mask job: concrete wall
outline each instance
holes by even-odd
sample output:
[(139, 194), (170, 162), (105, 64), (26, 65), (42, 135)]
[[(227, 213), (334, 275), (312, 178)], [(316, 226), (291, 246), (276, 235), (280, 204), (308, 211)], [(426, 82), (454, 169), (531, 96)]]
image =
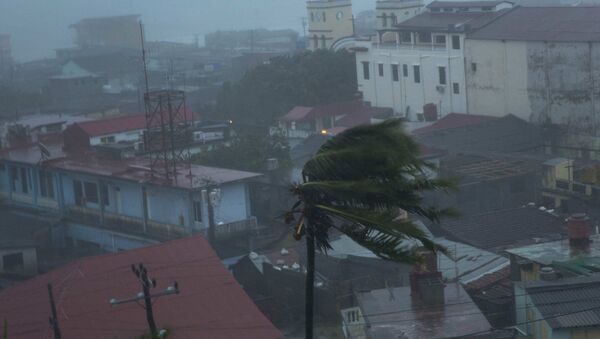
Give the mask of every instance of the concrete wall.
[[(330, 48), (334, 42), (342, 38), (352, 36), (353, 34), (352, 11), (351, 1), (347, 0), (338, 0), (334, 1), (309, 1), (307, 6), (308, 32), (307, 38), (308, 48), (312, 50), (322, 48)], [(318, 46), (315, 46), (314, 38), (317, 37)], [(325, 37), (325, 46), (322, 46), (322, 38)], [(324, 14), (325, 20), (322, 19)]]
[[(370, 102), (372, 106), (391, 108), (400, 116), (405, 116), (414, 121), (417, 113), (422, 113), (424, 104), (432, 103), (437, 106), (439, 115), (443, 116), (453, 112), (460, 113), (467, 113), (463, 48), (464, 39), (461, 34), (461, 50), (452, 49), (451, 44), (452, 34), (439, 34), (446, 36), (446, 48), (414, 45), (376, 44), (361, 41), (361, 46), (369, 49), (365, 52), (356, 52), (356, 61), (358, 90), (363, 94), (363, 100)], [(445, 67), (446, 77), (446, 85), (440, 84), (438, 67)], [(420, 66), (420, 83), (415, 82), (413, 66)], [(369, 62), (369, 79), (364, 79), (363, 68), (363, 62)], [(394, 64), (398, 65), (399, 78), (397, 82), (393, 80), (392, 68)], [(459, 90), (458, 94), (453, 93), (453, 83), (458, 83)], [(408, 66), (408, 77), (403, 75), (403, 64)], [(383, 64), (383, 76), (379, 75), (379, 64)]]
[[(596, 102), (600, 94), (598, 89), (600, 57), (600, 47), (598, 43), (555, 43), (508, 41), (466, 40), (468, 92), (469, 113), (501, 116), (510, 113), (534, 122), (549, 122), (568, 125), (578, 131), (588, 134), (597, 134), (598, 124), (598, 106)], [(471, 66), (475, 62), (478, 70), (473, 71)]]
[[(37, 257), (37, 253), (35, 248), (7, 248), (3, 249), (0, 249), (0, 273), (15, 273), (27, 275), (36, 275), (38, 272)], [(5, 268), (3, 266), (3, 258), (5, 255), (18, 254), (18, 253), (22, 254), (23, 258), (23, 270), (19, 272), (5, 271)]]

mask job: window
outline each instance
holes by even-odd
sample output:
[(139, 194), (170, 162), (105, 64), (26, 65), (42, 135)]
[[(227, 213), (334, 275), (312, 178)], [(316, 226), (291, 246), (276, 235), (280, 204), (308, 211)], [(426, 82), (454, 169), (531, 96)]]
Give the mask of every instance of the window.
[(24, 265), (23, 254), (21, 253), (15, 253), (13, 254), (9, 254), (5, 255), (2, 257), (3, 265), (3, 269), (4, 271), (13, 272), (20, 272), (24, 271)]
[(201, 201), (195, 201), (193, 202), (194, 214), (194, 221), (198, 222), (202, 222), (202, 205)]
[(403, 72), (403, 77), (408, 77), (408, 66), (407, 64), (403, 64), (402, 66)]
[(96, 205), (99, 201), (98, 196), (98, 188), (97, 184), (88, 182), (84, 182), (84, 188), (85, 198), (86, 202), (95, 203)]
[(392, 78), (395, 82), (399, 81), (399, 72), (398, 65), (396, 64), (392, 64), (391, 66)]
[(326, 39), (324, 35), (322, 35), (321, 38), (321, 46), (324, 50), (326, 47)]
[(406, 43), (411, 43), (412, 41), (411, 37), (411, 33), (409, 32), (401, 32), (401, 42)]
[(310, 14), (310, 21), (313, 22), (314, 22), (314, 21), (315, 17), (314, 19), (314, 14), (312, 11)]
[(107, 137), (102, 137), (100, 138), (100, 142), (103, 144), (115, 143), (116, 139), (115, 140), (115, 136), (105, 136)]
[(439, 13), (441, 9), (439, 8), (431, 8), (430, 11), (434, 13)]
[(83, 205), (83, 186), (81, 181), (75, 180), (73, 182), (73, 187), (75, 203), (78, 207)]
[(420, 75), (420, 65), (413, 65), (413, 73), (414, 81), (415, 83), (419, 83), (421, 82)]
[(460, 87), (459, 83), (453, 83), (453, 93), (456, 94), (460, 94)]
[(380, 77), (383, 77), (384, 75), (384, 65), (381, 63), (379, 63), (378, 66), (378, 72)]
[(29, 183), (28, 170), (25, 168), (21, 167), (20, 169), (19, 167), (19, 179), (21, 186), (21, 193), (23, 193), (27, 194), (29, 191)]
[(438, 67), (439, 79), (439, 84), (442, 85), (446, 85), (446, 68), (442, 66), (440, 66)]
[(445, 47), (446, 41), (446, 36), (442, 35), (436, 35), (435, 38), (435, 43), (439, 45), (444, 45)]
[(47, 198), (54, 199), (55, 195), (54, 188), (54, 178), (51, 172), (41, 171), (39, 173), (40, 195), (43, 197)]
[(422, 43), (431, 43), (432, 41), (432, 37), (431, 33), (427, 32), (422, 32), (418, 34), (419, 42)]
[(102, 184), (100, 187), (100, 191), (102, 203), (104, 206), (108, 206), (110, 205), (110, 201), (109, 196), (108, 187), (106, 184)]
[(362, 61), (363, 73), (363, 79), (367, 80), (370, 79), (369, 66), (369, 62)]
[(397, 18), (395, 14), (393, 13), (392, 12), (391, 17), (392, 25), (396, 25), (397, 23)]
[(318, 49), (319, 45), (318, 47), (318, 39), (317, 35), (314, 35), (313, 38), (313, 45), (314, 49)]
[(387, 17), (386, 13), (383, 13), (382, 16), (382, 23), (383, 27), (387, 27)]
[(456, 35), (453, 35), (452, 38), (452, 48), (455, 50), (460, 50), (460, 36)]
[(471, 68), (472, 72), (476, 72), (477, 70), (477, 63), (473, 62), (471, 64)]
[(491, 11), (492, 9), (492, 7), (486, 6), (487, 7), (483, 7), (482, 10), (485, 11)]
[(326, 22), (326, 14), (324, 11), (322, 14), (322, 18), (323, 22)]

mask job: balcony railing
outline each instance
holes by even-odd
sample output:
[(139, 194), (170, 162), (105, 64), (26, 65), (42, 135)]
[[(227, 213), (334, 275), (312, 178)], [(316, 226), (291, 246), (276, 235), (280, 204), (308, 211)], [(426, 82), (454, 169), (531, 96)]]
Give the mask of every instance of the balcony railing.
[(254, 232), (258, 229), (257, 219), (253, 216), (247, 219), (225, 224), (215, 225), (215, 238), (218, 240), (223, 240), (239, 236), (252, 234)]
[(374, 48), (382, 49), (395, 50), (405, 50), (428, 51), (447, 51), (447, 47), (445, 45), (429, 44), (410, 44), (404, 43), (406, 44), (388, 43), (380, 43), (374, 42), (373, 45)]

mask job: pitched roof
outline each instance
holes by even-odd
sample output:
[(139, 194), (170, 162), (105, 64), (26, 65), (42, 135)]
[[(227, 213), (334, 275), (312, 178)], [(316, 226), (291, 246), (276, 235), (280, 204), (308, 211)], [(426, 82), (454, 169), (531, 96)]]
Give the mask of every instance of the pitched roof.
[[(130, 131), (145, 129), (146, 127), (146, 119), (144, 114), (139, 114), (135, 115), (128, 115), (90, 121), (80, 122), (73, 124), (79, 127), (91, 137)], [(186, 117), (188, 121), (193, 120), (195, 113), (186, 110)]]
[(431, 8), (449, 8), (468, 7), (472, 8), (473, 7), (494, 7), (500, 4), (505, 3), (513, 3), (508, 1), (433, 1), (426, 7)]
[[(600, 325), (600, 276), (596, 275), (589, 277), (580, 277), (555, 281), (551, 282), (542, 281), (530, 284), (523, 284), (531, 300), (546, 321), (553, 329), (596, 326)], [(563, 316), (556, 316), (563, 314)]]
[(436, 13), (426, 12), (395, 25), (395, 27), (401, 30), (427, 30), (437, 32), (442, 32), (455, 31), (460, 28), (465, 31), (469, 31), (477, 29), (485, 25), (506, 13), (509, 10), (501, 10), (490, 12), (464, 12), (442, 13)]
[(554, 42), (581, 42), (600, 41), (600, 22), (598, 18), (600, 14), (600, 7), (568, 7), (517, 7), (488, 25), (469, 35), (468, 39), (491, 40), (545, 41)]
[(287, 114), (280, 118), (278, 119), (281, 121), (294, 121), (306, 119), (310, 113), (312, 111), (313, 107), (300, 106), (296, 106), (290, 110)]
[(350, 115), (359, 114), (354, 118), (364, 120), (364, 117), (358, 118), (359, 115), (374, 116), (388, 112), (391, 109), (368, 107), (361, 101), (353, 100), (351, 101), (344, 101), (325, 104), (313, 107), (300, 106), (296, 106), (285, 115), (278, 120), (283, 121), (299, 121), (327, 117), (333, 117), (345, 115)]
[(466, 215), (456, 219), (449, 219), (440, 223), (440, 227), (451, 237), (476, 247), (488, 250), (497, 251), (513, 247), (560, 239), (566, 235), (566, 226), (564, 221), (547, 212), (541, 211), (534, 207), (519, 207), (514, 208), (471, 215)]
[(484, 122), (494, 120), (498, 117), (457, 113), (450, 113), (428, 126), (417, 129), (412, 131), (413, 135), (441, 131), (461, 127), (472, 125), (476, 125)]
[(111, 298), (126, 299), (136, 295), (140, 289), (140, 284), (130, 268), (131, 264), (143, 263), (158, 284), (155, 292), (161, 291), (177, 280), (181, 294), (166, 296), (156, 300), (153, 307), (156, 321), (160, 327), (169, 329), (169, 338), (282, 338), (281, 333), (265, 318), (222, 264), (205, 239), (198, 235), (148, 247), (106, 255), (84, 258), (0, 292), (0, 319), (6, 319), (8, 324), (8, 336), (13, 339), (36, 338), (50, 338), (52, 332), (48, 322), (49, 313), (47, 283), (52, 283), (61, 332), (64, 338), (132, 338), (144, 334), (148, 328), (144, 310), (134, 303), (124, 304), (112, 307), (108, 304)]

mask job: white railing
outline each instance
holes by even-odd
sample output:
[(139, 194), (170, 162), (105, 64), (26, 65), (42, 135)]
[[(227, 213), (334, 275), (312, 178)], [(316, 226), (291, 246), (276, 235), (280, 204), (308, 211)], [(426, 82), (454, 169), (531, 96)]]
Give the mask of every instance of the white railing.
[(447, 51), (447, 47), (445, 45), (427, 44), (428, 45), (422, 44), (407, 44), (387, 43), (383, 43), (373, 42), (373, 47), (379, 49), (403, 50), (429, 51)]

